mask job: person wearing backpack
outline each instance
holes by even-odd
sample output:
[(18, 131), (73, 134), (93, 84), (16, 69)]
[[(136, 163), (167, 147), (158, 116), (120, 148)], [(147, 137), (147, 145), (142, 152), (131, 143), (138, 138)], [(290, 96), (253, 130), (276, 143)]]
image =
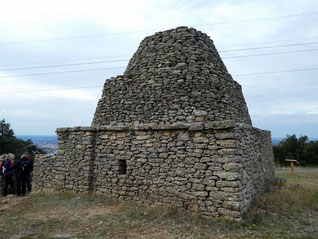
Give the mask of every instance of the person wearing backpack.
[(3, 196), (6, 196), (8, 193), (8, 188), (10, 185), (10, 193), (13, 194), (14, 194), (14, 189), (13, 172), (13, 165), (14, 155), (11, 153), (7, 155), (5, 163), (3, 167), (4, 177), (4, 183), (3, 192)]
[(16, 166), (17, 174), (17, 195), (20, 196), (25, 196), (26, 192), (27, 178), (29, 176), (30, 170), (29, 162), (28, 157), (25, 153), (24, 155), (22, 155), (20, 160), (17, 164)]
[(29, 167), (29, 171), (26, 179), (27, 189), (28, 193), (31, 193), (32, 187), (31, 180), (32, 182), (32, 176), (33, 176), (32, 174), (34, 166), (34, 163), (31, 157), (27, 155), (26, 155), (28, 159)]
[[(3, 189), (4, 183), (4, 168), (5, 160), (3, 160), (0, 162), (0, 188)], [(7, 157), (5, 155), (4, 159)]]
[(0, 161), (0, 175), (3, 176), (4, 176), (4, 167), (5, 161), (4, 159), (1, 163)]

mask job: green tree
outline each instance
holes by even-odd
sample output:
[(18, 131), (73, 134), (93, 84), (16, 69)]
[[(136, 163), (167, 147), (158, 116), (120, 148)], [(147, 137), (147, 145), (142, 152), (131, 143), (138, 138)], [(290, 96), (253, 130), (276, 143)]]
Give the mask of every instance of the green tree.
[(318, 164), (318, 141), (310, 141), (307, 145), (305, 149), (304, 150), (304, 158), (306, 158), (308, 163), (308, 164), (313, 165)]
[(0, 138), (1, 136), (6, 137), (11, 137), (15, 134), (14, 133), (12, 129), (10, 129), (10, 124), (5, 122), (4, 118), (3, 120), (0, 121)]
[(38, 153), (45, 153), (44, 151), (33, 144), (32, 140), (28, 140), (26, 141), (19, 139), (14, 136), (14, 132), (11, 128), (9, 123), (6, 123), (4, 119), (0, 121), (0, 154), (12, 153), (15, 154), (16, 158), (20, 158), (21, 154), (28, 153), (32, 158)]
[(274, 157), (276, 162), (280, 164), (286, 164), (285, 159), (294, 159), (298, 161), (302, 165), (311, 165), (318, 164), (318, 141), (308, 141), (308, 136), (300, 136), (298, 139), (294, 133), (293, 135), (289, 135), (278, 144), (273, 146)]

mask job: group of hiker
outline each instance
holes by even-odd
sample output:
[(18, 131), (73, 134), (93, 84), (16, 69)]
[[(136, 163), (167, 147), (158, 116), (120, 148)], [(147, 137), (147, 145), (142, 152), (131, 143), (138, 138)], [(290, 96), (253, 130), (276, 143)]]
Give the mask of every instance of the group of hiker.
[[(18, 196), (25, 196), (27, 192), (30, 193), (32, 189), (31, 180), (31, 176), (33, 169), (33, 161), (27, 154), (23, 154), (20, 159), (15, 161), (15, 155), (10, 153), (6, 156), (4, 161), (0, 162), (0, 167), (1, 171), (0, 173), (3, 178), (3, 190), (2, 192), (5, 197), (8, 193), (12, 194), (16, 194)], [(16, 182), (16, 188), (14, 187)]]

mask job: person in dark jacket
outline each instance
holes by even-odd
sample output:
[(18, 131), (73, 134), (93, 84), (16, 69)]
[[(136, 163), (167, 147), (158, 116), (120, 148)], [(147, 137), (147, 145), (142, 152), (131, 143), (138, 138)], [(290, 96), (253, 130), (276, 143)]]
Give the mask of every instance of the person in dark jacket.
[(6, 158), (6, 154), (3, 158), (3, 159), (0, 163), (0, 186), (1, 190), (3, 190), (4, 184), (4, 166)]
[(3, 169), (4, 167), (4, 183), (3, 192), (3, 196), (6, 196), (8, 193), (8, 188), (10, 185), (10, 193), (13, 194), (14, 194), (14, 189), (13, 172), (13, 165), (14, 155), (10, 153), (10, 154), (7, 155), (5, 163)]
[(27, 159), (28, 157), (29, 166), (29, 170), (27, 178), (26, 177), (27, 191), (30, 193), (32, 190), (32, 183), (31, 185), (32, 176), (34, 165), (34, 163), (30, 156), (26, 155)]
[(2, 162), (1, 160), (0, 167), (0, 175), (3, 176), (4, 176), (4, 168), (5, 160), (3, 160)]
[(17, 195), (20, 196), (25, 196), (26, 192), (27, 178), (29, 177), (30, 173), (30, 163), (27, 155), (25, 154), (24, 154), (16, 165), (17, 179)]

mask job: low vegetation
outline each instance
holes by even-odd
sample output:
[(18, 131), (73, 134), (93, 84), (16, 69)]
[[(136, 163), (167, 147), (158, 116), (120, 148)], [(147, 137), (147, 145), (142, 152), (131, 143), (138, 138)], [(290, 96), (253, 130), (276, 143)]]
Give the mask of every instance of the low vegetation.
[(318, 168), (304, 169), (296, 168), (296, 176), (290, 176), (289, 168), (280, 168), (276, 170), (277, 174), (276, 189), (263, 195), (256, 200), (246, 215), (245, 219), (239, 222), (228, 221), (223, 218), (217, 219), (209, 219), (174, 208), (147, 206), (126, 202), (119, 202), (100, 195), (78, 195), (70, 193), (36, 193), (24, 198), (13, 197), (0, 198), (0, 238), (308, 238), (318, 238)]

